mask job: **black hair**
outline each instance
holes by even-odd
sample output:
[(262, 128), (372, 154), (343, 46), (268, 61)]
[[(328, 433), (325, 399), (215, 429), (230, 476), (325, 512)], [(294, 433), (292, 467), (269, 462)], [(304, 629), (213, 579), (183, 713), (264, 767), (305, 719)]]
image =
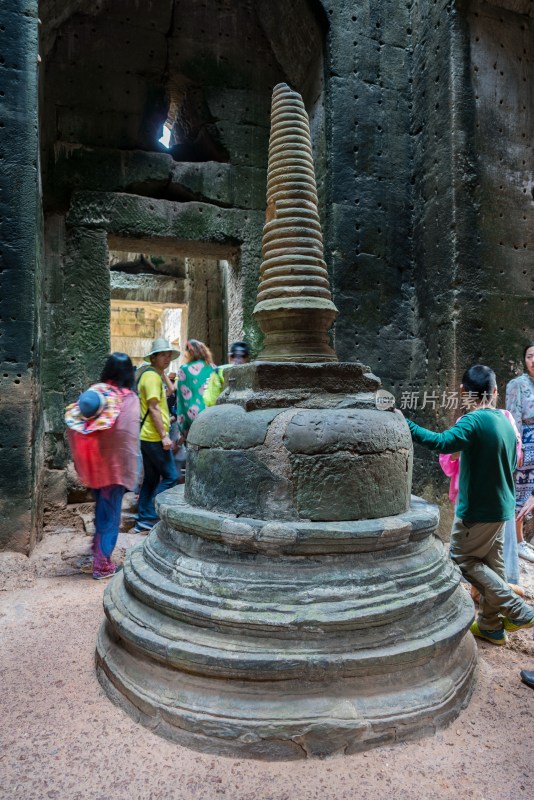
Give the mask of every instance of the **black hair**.
[(245, 357), (248, 357), (250, 353), (248, 344), (244, 341), (237, 341), (233, 342), (229, 349), (230, 355), (234, 355), (236, 351), (241, 351)]
[(492, 369), (483, 365), (477, 364), (469, 368), (464, 374), (462, 380), (462, 384), (465, 391), (475, 394), (481, 400), (485, 398), (489, 399), (496, 385), (496, 375)]
[(523, 352), (523, 362), (525, 362), (525, 359), (527, 351), (531, 348), (534, 347), (534, 341), (532, 341), (526, 345)]
[(109, 355), (104, 365), (100, 378), (101, 382), (111, 381), (119, 388), (134, 389), (135, 385), (135, 370), (132, 362), (130, 358), (127, 354), (120, 352), (114, 352)]

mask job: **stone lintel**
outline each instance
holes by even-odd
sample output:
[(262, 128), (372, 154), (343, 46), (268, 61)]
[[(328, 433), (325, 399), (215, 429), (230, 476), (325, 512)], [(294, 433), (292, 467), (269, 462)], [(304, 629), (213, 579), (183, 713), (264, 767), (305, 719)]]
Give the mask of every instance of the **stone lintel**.
[(211, 161), (203, 162), (175, 162), (169, 153), (159, 153), (136, 150), (131, 151), (109, 148), (88, 147), (64, 142), (56, 142), (54, 149), (52, 179), (53, 190), (58, 196), (67, 198), (70, 192), (81, 187), (89, 191), (136, 192), (146, 194), (166, 192), (169, 199), (194, 200), (212, 203), (216, 206), (263, 210), (265, 204), (266, 170), (262, 168)]

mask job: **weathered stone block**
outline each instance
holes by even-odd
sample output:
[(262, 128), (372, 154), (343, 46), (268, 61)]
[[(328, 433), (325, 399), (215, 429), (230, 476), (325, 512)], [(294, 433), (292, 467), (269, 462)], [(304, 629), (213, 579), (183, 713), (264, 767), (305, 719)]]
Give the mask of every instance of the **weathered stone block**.
[(188, 451), (187, 469), (191, 477), (188, 482), (187, 497), (189, 502), (202, 508), (226, 512), (238, 516), (246, 514), (269, 519), (278, 518), (283, 519), (296, 517), (293, 506), (291, 484), (279, 475), (273, 473), (255, 453), (230, 450), (203, 449), (198, 451), (191, 447)]
[(411, 436), (402, 418), (385, 411), (358, 409), (340, 411), (332, 409), (327, 412), (306, 409), (298, 411), (289, 422), (284, 438), (285, 447), (293, 454), (310, 455), (319, 455), (343, 452), (362, 454), (373, 454), (401, 449), (407, 451), (411, 450)]
[(386, 515), (401, 513), (407, 509), (410, 498), (406, 478), (411, 475), (411, 460), (408, 453), (398, 453), (355, 455), (348, 456), (340, 454), (308, 456), (291, 456), (290, 460), (295, 488), (295, 502), (299, 516), (313, 521), (326, 520), (372, 519)]
[(269, 128), (242, 124), (238, 125), (222, 119), (217, 126), (222, 145), (228, 150), (232, 163), (239, 165), (254, 166), (266, 169), (267, 163), (268, 141), (269, 137)]
[(238, 208), (264, 209), (266, 186), (266, 173), (264, 169), (255, 167), (239, 166), (214, 162), (182, 163), (175, 164), (172, 170), (172, 187), (184, 189), (196, 198), (214, 202), (214, 203)]
[(67, 476), (65, 470), (53, 470), (45, 468), (43, 472), (44, 476), (43, 489), (43, 499), (45, 508), (62, 508), (66, 506), (67, 502)]
[(237, 405), (226, 404), (208, 409), (198, 418), (188, 437), (188, 445), (193, 445), (197, 447), (211, 447), (227, 449), (247, 449), (264, 444), (271, 421), (280, 413), (279, 409), (270, 409), (256, 412), (252, 417), (246, 413), (242, 407)]

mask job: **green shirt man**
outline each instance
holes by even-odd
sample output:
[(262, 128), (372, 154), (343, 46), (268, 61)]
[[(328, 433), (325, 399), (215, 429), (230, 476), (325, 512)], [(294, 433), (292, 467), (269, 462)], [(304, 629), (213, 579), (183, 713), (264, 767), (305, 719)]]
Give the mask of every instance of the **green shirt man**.
[(512, 591), (506, 580), (503, 557), (503, 542), (505, 521), (514, 517), (515, 501), (513, 475), (517, 462), (515, 431), (507, 418), (494, 408), (497, 397), (495, 373), (485, 365), (474, 365), (463, 376), (461, 389), (475, 399), (473, 410), (466, 414), (453, 426), (442, 433), (435, 433), (407, 420), (414, 442), (442, 453), (460, 453), (459, 497), (450, 542), (450, 555), (459, 567), (465, 579), (480, 591), (478, 619), (470, 626), (473, 635), (499, 646), (507, 642), (507, 633), (534, 626), (534, 610)]

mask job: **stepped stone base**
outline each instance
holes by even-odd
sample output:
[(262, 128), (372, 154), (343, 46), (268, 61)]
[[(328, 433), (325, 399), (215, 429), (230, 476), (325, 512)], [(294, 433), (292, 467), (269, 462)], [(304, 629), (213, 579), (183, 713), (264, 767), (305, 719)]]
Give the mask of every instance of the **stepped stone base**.
[(286, 522), (234, 517), (188, 504), (180, 486), (159, 496), (160, 521), (144, 543), (128, 555), (123, 570), (107, 587), (104, 603), (106, 615), (97, 642), (97, 672), (102, 685), (112, 700), (157, 733), (193, 748), (225, 755), (270, 759), (291, 759), (349, 753), (435, 731), (454, 719), (471, 695), (477, 650), (469, 630), (474, 607), (459, 583), (459, 573), (434, 533), (438, 520), (435, 508), (414, 497), (407, 513), (370, 520), (329, 522), (293, 520)]

